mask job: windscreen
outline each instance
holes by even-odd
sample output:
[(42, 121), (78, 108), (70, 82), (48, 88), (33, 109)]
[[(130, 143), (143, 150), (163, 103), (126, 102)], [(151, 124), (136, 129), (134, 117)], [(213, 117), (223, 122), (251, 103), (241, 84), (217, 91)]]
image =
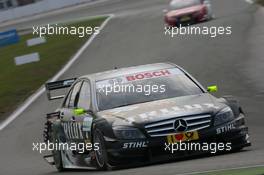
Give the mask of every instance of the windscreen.
[(170, 10), (176, 10), (185, 8), (197, 5), (200, 5), (201, 3), (201, 1), (199, 0), (172, 0), (170, 4)]
[(125, 106), (153, 101), (171, 98), (198, 94), (202, 93), (202, 90), (187, 76), (179, 69), (173, 67), (173, 69), (145, 72), (119, 77), (114, 78), (96, 82), (96, 89), (97, 101), (99, 110), (105, 110)]

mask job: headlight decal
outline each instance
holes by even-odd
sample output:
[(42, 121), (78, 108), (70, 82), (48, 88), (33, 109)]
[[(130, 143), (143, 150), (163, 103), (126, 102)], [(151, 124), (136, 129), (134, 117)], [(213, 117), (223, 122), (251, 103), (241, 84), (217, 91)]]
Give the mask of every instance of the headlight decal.
[(119, 139), (125, 140), (140, 139), (144, 139), (145, 137), (139, 129), (131, 127), (114, 127), (113, 129), (115, 136)]
[(234, 119), (234, 115), (232, 109), (229, 107), (227, 107), (223, 109), (215, 115), (214, 122), (214, 126), (217, 126), (225, 123), (230, 121)]

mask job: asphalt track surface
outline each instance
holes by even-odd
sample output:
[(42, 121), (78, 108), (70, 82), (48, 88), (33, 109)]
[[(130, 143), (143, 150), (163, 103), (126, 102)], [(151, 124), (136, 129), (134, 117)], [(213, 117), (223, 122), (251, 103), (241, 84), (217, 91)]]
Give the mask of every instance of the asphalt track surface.
[[(263, 47), (263, 13), (253, 6), (241, 0), (214, 0), (212, 5), (217, 19), (198, 25), (217, 26), (232, 26), (233, 34), (229, 36), (223, 36), (216, 38), (212, 38), (204, 36), (184, 36), (172, 38), (164, 35), (162, 10), (166, 7), (167, 0), (114, 0), (85, 7), (78, 10), (17, 24), (9, 27), (18, 27), (23, 28), (32, 25), (56, 22), (88, 16), (109, 13), (113, 13), (117, 16), (110, 21), (101, 33), (85, 51), (80, 58), (60, 79), (67, 78), (115, 68), (115, 66), (120, 67), (167, 61), (173, 62), (185, 68), (192, 74), (205, 86), (217, 83), (220, 89), (218, 96), (232, 94), (239, 99), (247, 114), (247, 121), (253, 146), (242, 152), (211, 157), (204, 157), (188, 160), (178, 161), (106, 172), (90, 171), (77, 171), (67, 172), (62, 174), (132, 174), (149, 174), (153, 175), (164, 174), (179, 174), (200, 171), (264, 164), (264, 141), (263, 132), (264, 120), (262, 111), (264, 104), (264, 71), (261, 45)], [(0, 133), (0, 175), (57, 174), (56, 169), (44, 162), (40, 154), (32, 151), (32, 142), (42, 142), (42, 131), (46, 113), (54, 110), (58, 102), (48, 102), (46, 96), (42, 95), (23, 113)]]

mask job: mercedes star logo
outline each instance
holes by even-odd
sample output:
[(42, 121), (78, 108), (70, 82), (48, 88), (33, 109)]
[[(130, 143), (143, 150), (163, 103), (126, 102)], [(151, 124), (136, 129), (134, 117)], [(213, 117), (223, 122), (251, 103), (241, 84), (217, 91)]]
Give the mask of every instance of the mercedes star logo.
[(174, 126), (175, 131), (179, 132), (183, 132), (187, 130), (188, 129), (187, 122), (185, 120), (181, 119), (177, 119), (176, 121), (175, 119)]

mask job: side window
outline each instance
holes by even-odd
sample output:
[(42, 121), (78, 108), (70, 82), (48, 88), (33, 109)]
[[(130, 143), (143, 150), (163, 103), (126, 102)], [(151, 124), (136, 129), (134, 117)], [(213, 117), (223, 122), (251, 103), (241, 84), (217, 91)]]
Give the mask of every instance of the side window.
[(86, 109), (90, 109), (91, 101), (91, 93), (90, 84), (87, 82), (83, 82), (83, 83), (80, 93), (79, 97), (78, 106), (80, 108)]
[(76, 107), (76, 103), (79, 97), (79, 93), (82, 82), (79, 82), (75, 84), (72, 91), (70, 98), (68, 107), (71, 108), (72, 108)]
[(67, 108), (69, 104), (72, 92), (72, 88), (67, 95), (67, 96), (63, 104), (63, 107)]

